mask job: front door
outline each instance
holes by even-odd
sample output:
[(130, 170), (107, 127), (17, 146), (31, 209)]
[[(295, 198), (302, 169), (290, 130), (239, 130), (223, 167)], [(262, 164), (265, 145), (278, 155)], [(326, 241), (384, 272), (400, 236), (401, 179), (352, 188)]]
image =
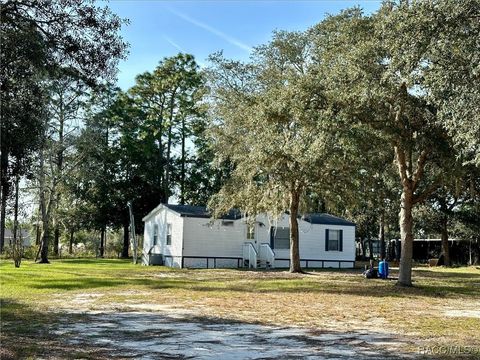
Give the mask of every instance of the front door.
[(253, 243), (254, 246), (257, 251), (258, 251), (259, 247), (259, 245), (257, 242), (257, 228), (256, 230), (257, 225), (255, 223), (253, 224), (247, 224), (247, 242), (249, 242)]

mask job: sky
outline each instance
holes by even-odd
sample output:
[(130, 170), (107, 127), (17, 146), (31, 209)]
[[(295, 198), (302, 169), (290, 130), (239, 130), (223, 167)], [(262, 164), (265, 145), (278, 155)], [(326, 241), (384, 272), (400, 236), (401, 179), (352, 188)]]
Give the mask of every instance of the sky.
[(136, 75), (153, 70), (164, 57), (172, 56), (180, 52), (193, 54), (200, 66), (206, 66), (208, 55), (221, 50), (228, 59), (248, 60), (252, 48), (268, 42), (274, 30), (305, 30), (321, 21), (328, 14), (335, 14), (343, 9), (358, 5), (368, 13), (372, 12), (379, 8), (381, 1), (257, 1), (234, 1), (230, 0), (216, 1), (171, 1), (149, 0), (112, 0), (107, 4), (119, 17), (129, 19), (130, 23), (122, 29), (121, 35), (130, 45), (128, 58), (119, 63), (118, 86), (126, 90), (134, 84)]

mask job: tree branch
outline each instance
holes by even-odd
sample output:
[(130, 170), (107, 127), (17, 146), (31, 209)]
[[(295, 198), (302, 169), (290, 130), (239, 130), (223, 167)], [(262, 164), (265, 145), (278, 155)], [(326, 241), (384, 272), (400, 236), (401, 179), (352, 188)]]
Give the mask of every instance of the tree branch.
[(417, 160), (417, 164), (416, 169), (413, 175), (413, 191), (415, 191), (418, 186), (419, 182), (423, 176), (425, 165), (426, 162), (430, 151), (430, 149), (424, 149)]
[(423, 193), (419, 194), (413, 196), (413, 204), (415, 204), (420, 203), (424, 201), (435, 191), (439, 188), (441, 182), (439, 177), (438, 179), (434, 181), (431, 186), (426, 189)]
[(394, 147), (397, 165), (402, 184), (405, 188), (406, 187), (410, 186), (410, 180), (407, 175), (407, 169), (405, 153), (398, 145), (395, 145)]

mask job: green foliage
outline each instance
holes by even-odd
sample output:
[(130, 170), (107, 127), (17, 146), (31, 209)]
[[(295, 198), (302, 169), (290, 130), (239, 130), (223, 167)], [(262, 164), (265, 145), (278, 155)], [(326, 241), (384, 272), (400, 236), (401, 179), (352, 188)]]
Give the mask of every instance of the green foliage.
[[(93, 94), (86, 110), (85, 126), (77, 143), (78, 152), (83, 160), (70, 184), (72, 199), (79, 199), (77, 207), (82, 209), (80, 218), (84, 227), (100, 230), (104, 225), (115, 228), (128, 226), (127, 201), (132, 201), (137, 231), (141, 233), (143, 228), (142, 217), (161, 202), (167, 202), (169, 197), (174, 194), (197, 203), (203, 200), (200, 196), (186, 194), (189, 189), (204, 190), (203, 198), (208, 197), (209, 191), (194, 182), (209, 177), (210, 173), (197, 170), (201, 165), (203, 169), (208, 169), (208, 163), (196, 158), (195, 150), (187, 142), (197, 144), (202, 128), (204, 110), (203, 97), (205, 92), (203, 76), (192, 56), (187, 54), (179, 54), (161, 61), (152, 73), (145, 73), (137, 77), (135, 85), (126, 93), (109, 86), (101, 87)], [(197, 177), (189, 176), (200, 173)]]
[(14, 26), (8, 22), (7, 15), (4, 11), (4, 3), (0, 9), (0, 42), (2, 46), (0, 53), (0, 106), (1, 119), (0, 124), (0, 172), (1, 194), (0, 247), (0, 252), (3, 252), (5, 222), (7, 207), (7, 199), (11, 196), (16, 176), (31, 176), (30, 167), (34, 153), (39, 148), (43, 133), (47, 99), (43, 90), (42, 82), (44, 78), (43, 61), (46, 55), (42, 37), (24, 21), (20, 21)]
[(436, 108), (438, 121), (442, 126), (446, 127), (455, 141), (456, 147), (464, 162), (470, 162), (480, 166), (480, 96), (479, 75), (480, 53), (478, 41), (480, 37), (480, 2), (477, 0), (443, 1), (424, 1), (411, 4), (407, 2), (395, 2), (387, 3), (378, 14), (384, 18), (381, 29), (384, 40), (393, 43), (399, 54), (404, 54), (395, 59), (396, 67), (405, 69), (417, 86), (416, 90), (424, 95), (427, 101)]
[(212, 137), (217, 164), (231, 162), (233, 169), (231, 178), (209, 204), (218, 215), (233, 207), (238, 207), (250, 214), (266, 212), (276, 217), (289, 208), (291, 193), (305, 194), (332, 176), (341, 177), (341, 166), (348, 148), (347, 141), (341, 135), (342, 120), (334, 116), (324, 95), (322, 84), (316, 81), (308, 39), (305, 33), (277, 32), (269, 44), (258, 47), (251, 62), (245, 64), (224, 59), (219, 53), (211, 57), (213, 66), (210, 70), (214, 103), (210, 133)]
[[(14, 174), (29, 175), (29, 166), (36, 151), (45, 147), (49, 133), (47, 118), (51, 116), (50, 107), (55, 105), (55, 86), (51, 86), (50, 80), (58, 80), (67, 68), (69, 75), (91, 86), (95, 85), (100, 79), (114, 77), (118, 60), (125, 56), (126, 46), (118, 34), (123, 22), (106, 7), (97, 6), (92, 0), (64, 0), (60, 1), (40, 0), (13, 1), (9, 0), (2, 2), (0, 10), (0, 34), (2, 46), (1, 56), (2, 70), (0, 74), (1, 94), (1, 162), (2, 200), (0, 252), (3, 246), (3, 228), (5, 217), (6, 200), (10, 195), (11, 178)], [(44, 193), (46, 183), (42, 180), (40, 194)], [(44, 224), (49, 216), (49, 209), (43, 219)], [(55, 184), (53, 187), (53, 197), (56, 197)], [(43, 197), (40, 201), (45, 205)], [(42, 174), (44, 168), (40, 166)]]
[[(205, 110), (203, 99), (205, 94), (204, 77), (200, 71), (192, 55), (179, 53), (178, 55), (163, 59), (152, 73), (145, 73), (137, 76), (136, 83), (128, 92), (127, 96), (134, 116), (130, 118), (130, 125), (125, 120), (125, 126), (131, 126), (124, 133), (124, 142), (126, 147), (130, 142), (142, 142), (150, 148), (143, 152), (154, 165), (150, 169), (159, 192), (157, 199), (161, 202), (167, 202), (169, 197), (174, 194), (174, 182), (180, 185), (180, 197), (184, 198), (184, 187), (186, 179), (187, 164), (189, 160), (186, 139), (195, 139), (195, 124), (202, 120)], [(179, 157), (175, 156), (175, 152), (179, 153)]]
[[(362, 124), (378, 134), (383, 141), (383, 145), (376, 147), (381, 157), (393, 150), (398, 174), (397, 187), (401, 189), (400, 204), (400, 229), (402, 240), (402, 253), (400, 278), (399, 283), (411, 285), (411, 257), (413, 237), (413, 225), (412, 208), (427, 199), (439, 186), (452, 156), (452, 140), (448, 135), (445, 122), (441, 114), (442, 108), (429, 97), (433, 90), (429, 75), (433, 70), (431, 64), (437, 60), (434, 55), (442, 51), (429, 26), (429, 21), (436, 21), (435, 14), (424, 11), (424, 3), (386, 2), (377, 13), (366, 17), (359, 8), (346, 10), (338, 15), (330, 17), (310, 30), (314, 41), (314, 52), (318, 61), (319, 73), (323, 75), (327, 97), (335, 103), (341, 114), (354, 124)], [(428, 39), (432, 51), (426, 53), (421, 40)], [(441, 12), (446, 15), (445, 2), (435, 2)], [(398, 35), (408, 32), (407, 39)]]

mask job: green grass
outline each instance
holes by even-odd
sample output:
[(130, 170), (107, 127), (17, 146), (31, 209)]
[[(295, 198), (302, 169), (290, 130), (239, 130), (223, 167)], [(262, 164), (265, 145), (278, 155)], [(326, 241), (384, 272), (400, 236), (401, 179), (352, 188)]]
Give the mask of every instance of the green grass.
[[(480, 269), (476, 267), (451, 268), (417, 268), (414, 272), (414, 288), (397, 287), (395, 281), (369, 280), (362, 278), (360, 270), (338, 270), (328, 269), (312, 271), (307, 274), (290, 274), (284, 271), (206, 270), (190, 270), (140, 266), (124, 260), (69, 259), (53, 261), (49, 264), (36, 264), (25, 260), (17, 270), (10, 261), (0, 261), (0, 283), (2, 335), (7, 339), (16, 338), (12, 348), (17, 356), (28, 357), (46, 347), (56, 346), (61, 347), (60, 340), (49, 336), (49, 329), (68, 316), (71, 322), (82, 315), (68, 315), (70, 309), (84, 308), (88, 309), (123, 308), (128, 311), (133, 304), (158, 304), (198, 310), (200, 315), (236, 321), (304, 326), (320, 329), (333, 322), (346, 329), (368, 329), (373, 322), (399, 334), (417, 339), (429, 344), (480, 346), (480, 319), (472, 317), (445, 317), (447, 310), (480, 310)], [(86, 304), (79, 303), (77, 296), (91, 296)], [(68, 349), (72, 354), (79, 349)]]
[[(152, 282), (152, 280), (145, 277), (150, 273), (155, 271), (155, 268), (135, 265), (128, 261), (122, 260), (70, 259), (54, 261), (50, 264), (39, 264), (24, 260), (20, 268), (14, 268), (11, 263), (4, 261), (0, 263), (1, 276), (0, 274), (2, 298), (7, 298), (28, 300), (63, 292), (98, 288), (105, 287), (111, 288)], [(165, 267), (162, 271), (169, 271)]]

